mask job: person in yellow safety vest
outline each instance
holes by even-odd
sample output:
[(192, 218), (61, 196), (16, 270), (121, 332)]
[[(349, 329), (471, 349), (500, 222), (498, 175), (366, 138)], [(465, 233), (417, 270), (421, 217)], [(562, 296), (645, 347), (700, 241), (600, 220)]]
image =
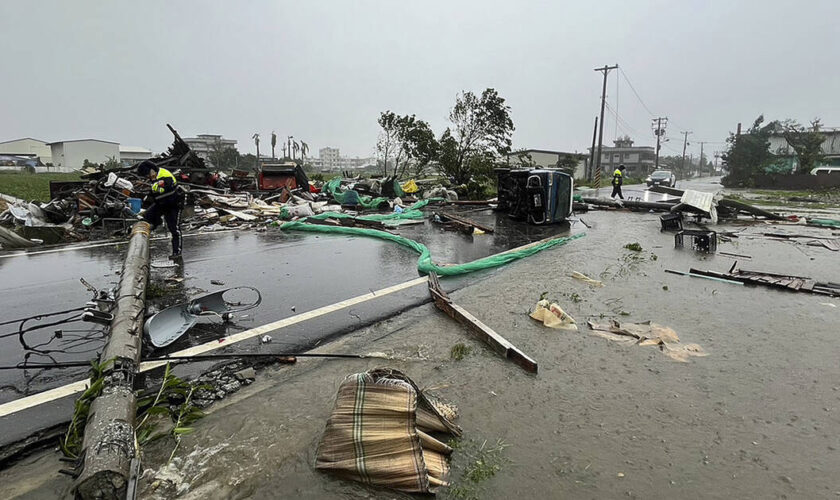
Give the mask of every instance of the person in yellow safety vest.
[(152, 204), (146, 209), (143, 218), (152, 225), (154, 231), (161, 223), (161, 218), (164, 219), (172, 238), (172, 254), (169, 259), (176, 260), (181, 257), (182, 245), (182, 240), (180, 228), (180, 218), (184, 203), (184, 195), (172, 173), (163, 167), (159, 167), (147, 159), (138, 165), (137, 174), (142, 177), (147, 177), (151, 182), (151, 194)]
[(623, 183), (623, 175), (625, 167), (622, 163), (614, 172), (612, 182), (613, 190), (610, 198), (615, 198), (616, 194), (622, 201), (624, 198), (622, 192), (621, 187)]

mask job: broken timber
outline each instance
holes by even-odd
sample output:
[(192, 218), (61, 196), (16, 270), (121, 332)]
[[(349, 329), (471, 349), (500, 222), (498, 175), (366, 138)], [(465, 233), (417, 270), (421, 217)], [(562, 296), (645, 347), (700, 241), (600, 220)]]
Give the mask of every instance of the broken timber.
[(494, 228), (475, 222), (474, 220), (459, 216), (454, 214), (442, 212), (438, 215), (444, 219), (448, 219), (455, 222), (465, 225), (471, 226), (487, 233), (494, 233)]
[(150, 224), (138, 221), (133, 227), (121, 275), (108, 341), (100, 357), (100, 363), (105, 365), (103, 392), (91, 403), (90, 414), (85, 428), (82, 452), (80, 456), (80, 471), (73, 486), (77, 498), (86, 499), (125, 498), (130, 477), (130, 465), (137, 455), (134, 430), (136, 413), (136, 398), (133, 385), (140, 362), (145, 302), (145, 294), (149, 272), (149, 244)]
[(442, 289), (437, 275), (433, 271), (429, 276), (429, 288), (431, 296), (437, 308), (441, 310), (464, 326), (497, 352), (518, 365), (530, 373), (538, 373), (538, 363), (526, 355), (503, 337), (477, 319), (470, 313), (453, 302)]
[[(751, 205), (728, 198), (723, 198), (718, 201), (717, 206), (723, 208), (736, 212), (743, 212), (752, 215), (765, 217), (772, 220), (787, 220), (786, 218), (777, 214), (756, 207)], [(682, 197), (684, 190), (662, 186), (653, 186), (647, 189), (653, 192), (664, 193), (669, 195)]]
[(840, 284), (829, 282), (819, 282), (807, 277), (787, 275), (756, 271), (738, 270), (736, 261), (729, 271), (724, 273), (706, 270), (690, 269), (690, 273), (722, 279), (738, 281), (746, 284), (766, 286), (793, 291), (801, 291), (834, 297), (840, 297)]

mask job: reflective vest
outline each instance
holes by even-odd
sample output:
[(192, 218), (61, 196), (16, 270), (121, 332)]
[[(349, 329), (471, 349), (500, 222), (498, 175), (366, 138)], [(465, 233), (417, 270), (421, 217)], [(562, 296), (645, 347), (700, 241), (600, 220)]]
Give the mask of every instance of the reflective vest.
[(621, 185), (622, 177), (622, 173), (620, 169), (617, 169), (614, 171), (612, 183), (615, 186)]
[[(154, 193), (159, 194), (164, 193), (166, 189), (166, 183), (167, 179), (171, 179), (171, 185), (173, 189), (177, 183), (176, 179), (171, 172), (164, 168), (160, 167), (156, 178), (156, 182), (152, 184), (151, 189)], [(174, 192), (174, 189), (171, 190)]]

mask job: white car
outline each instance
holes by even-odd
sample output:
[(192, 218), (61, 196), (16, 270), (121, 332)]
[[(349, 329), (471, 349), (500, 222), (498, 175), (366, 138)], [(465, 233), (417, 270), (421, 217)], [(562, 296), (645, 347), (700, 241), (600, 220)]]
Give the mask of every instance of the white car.
[(820, 166), (822, 167), (817, 167), (811, 170), (810, 173), (812, 175), (826, 175), (830, 174), (835, 175), (840, 175), (840, 167), (826, 166)]

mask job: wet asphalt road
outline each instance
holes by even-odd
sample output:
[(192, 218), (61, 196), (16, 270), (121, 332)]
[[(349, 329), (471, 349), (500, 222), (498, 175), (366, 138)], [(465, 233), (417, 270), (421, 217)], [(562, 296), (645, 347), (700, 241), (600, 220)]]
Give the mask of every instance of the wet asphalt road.
[[(185, 239), (183, 267), (172, 267), (166, 259), (169, 243), (165, 237), (152, 241), (152, 280), (172, 293), (154, 302), (153, 308), (186, 301), (202, 294), (240, 285), (254, 286), (262, 292), (262, 304), (226, 325), (217, 320), (203, 319), (187, 335), (167, 348), (147, 355), (165, 354), (416, 278), (417, 254), (401, 246), (371, 238), (294, 233), (272, 228), (264, 232), (248, 230), (193, 235)], [(78, 280), (83, 277), (96, 288), (109, 288), (117, 285), (123, 257), (123, 244), (0, 258), (0, 323), (27, 316), (81, 307), (92, 295)], [(465, 216), (496, 226), (495, 235), (467, 236), (442, 230), (430, 223), (398, 229), (400, 234), (428, 245), (437, 264), (467, 262), (555, 234), (571, 232), (570, 223), (538, 228), (517, 223), (491, 211), (470, 207), (462, 210)], [(418, 286), (390, 296), (278, 331), (269, 345), (262, 347), (256, 339), (228, 348), (228, 352), (300, 351), (429, 300), (426, 287)], [(102, 329), (81, 321), (33, 332), (25, 337), (29, 345), (46, 343), (41, 349), (69, 351), (30, 355), (29, 362), (84, 361), (94, 358), (105, 342)], [(0, 370), (0, 404), (86, 377), (86, 367), (46, 370)], [(19, 439), (36, 429), (59, 423), (71, 413), (72, 402), (69, 398), (1, 419), (0, 445)], [(25, 359), (17, 334), (0, 338), (0, 366), (15, 365)], [(457, 288), (492, 271), (487, 271), (448, 281), (449, 289)], [(163, 281), (168, 277), (184, 277), (183, 282), (172, 287)], [(18, 325), (0, 326), (0, 334), (14, 334)], [(62, 338), (53, 338), (57, 328), (62, 330)], [(203, 368), (193, 364), (193, 372)], [(216, 286), (210, 280), (225, 283)]]

